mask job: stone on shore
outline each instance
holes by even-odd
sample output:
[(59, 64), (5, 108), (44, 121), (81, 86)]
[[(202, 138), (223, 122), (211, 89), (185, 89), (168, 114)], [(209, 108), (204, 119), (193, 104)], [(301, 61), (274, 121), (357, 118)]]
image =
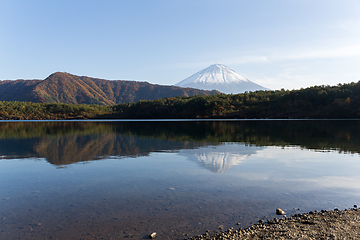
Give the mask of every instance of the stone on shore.
[(277, 208), (276, 210), (276, 214), (279, 215), (285, 215), (286, 214), (285, 211), (281, 210), (283, 209)]

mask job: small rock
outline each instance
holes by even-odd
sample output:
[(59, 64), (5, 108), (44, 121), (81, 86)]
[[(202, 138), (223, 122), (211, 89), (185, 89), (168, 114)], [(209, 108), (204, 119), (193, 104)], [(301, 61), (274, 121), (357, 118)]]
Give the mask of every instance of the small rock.
[(278, 215), (282, 215), (286, 214), (282, 209), (278, 208), (276, 210), (276, 214)]
[(156, 232), (152, 232), (154, 233), (150, 234), (150, 239), (154, 239), (156, 236)]

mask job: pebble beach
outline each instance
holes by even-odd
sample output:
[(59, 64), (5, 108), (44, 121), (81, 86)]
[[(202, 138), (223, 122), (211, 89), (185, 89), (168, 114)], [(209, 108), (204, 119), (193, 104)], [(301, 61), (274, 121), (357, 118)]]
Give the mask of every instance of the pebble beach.
[(235, 229), (231, 228), (226, 230), (222, 230), (214, 232), (207, 232), (201, 235), (188, 238), (192, 240), (213, 239), (230, 239), (234, 240), (241, 239), (360, 239), (360, 209), (355, 204), (353, 208), (342, 210), (335, 209), (330, 211), (326, 210), (316, 211), (310, 211), (309, 213), (297, 214), (290, 217), (276, 218), (266, 221), (261, 220), (257, 223), (244, 229)]

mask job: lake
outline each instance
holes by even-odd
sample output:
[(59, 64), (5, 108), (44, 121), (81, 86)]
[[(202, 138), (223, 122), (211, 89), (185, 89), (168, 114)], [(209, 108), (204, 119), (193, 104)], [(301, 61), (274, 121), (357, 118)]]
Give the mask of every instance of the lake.
[(0, 122), (0, 239), (148, 239), (151, 232), (157, 232), (157, 239), (181, 239), (219, 229), (246, 227), (260, 220), (274, 219), (276, 208), (282, 208), (288, 216), (309, 211), (335, 208), (344, 209), (360, 203), (360, 120), (309, 120), (189, 121), (48, 121)]

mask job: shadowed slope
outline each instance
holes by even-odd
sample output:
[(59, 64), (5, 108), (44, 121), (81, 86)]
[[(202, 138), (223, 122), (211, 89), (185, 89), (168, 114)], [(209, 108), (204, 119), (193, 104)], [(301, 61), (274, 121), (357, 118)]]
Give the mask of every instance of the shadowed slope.
[(34, 101), (34, 96), (35, 98), (34, 92), (36, 85), (40, 83), (43, 80), (17, 80), (13, 81), (9, 80), (4, 80), (6, 81), (0, 81), (0, 101)]

